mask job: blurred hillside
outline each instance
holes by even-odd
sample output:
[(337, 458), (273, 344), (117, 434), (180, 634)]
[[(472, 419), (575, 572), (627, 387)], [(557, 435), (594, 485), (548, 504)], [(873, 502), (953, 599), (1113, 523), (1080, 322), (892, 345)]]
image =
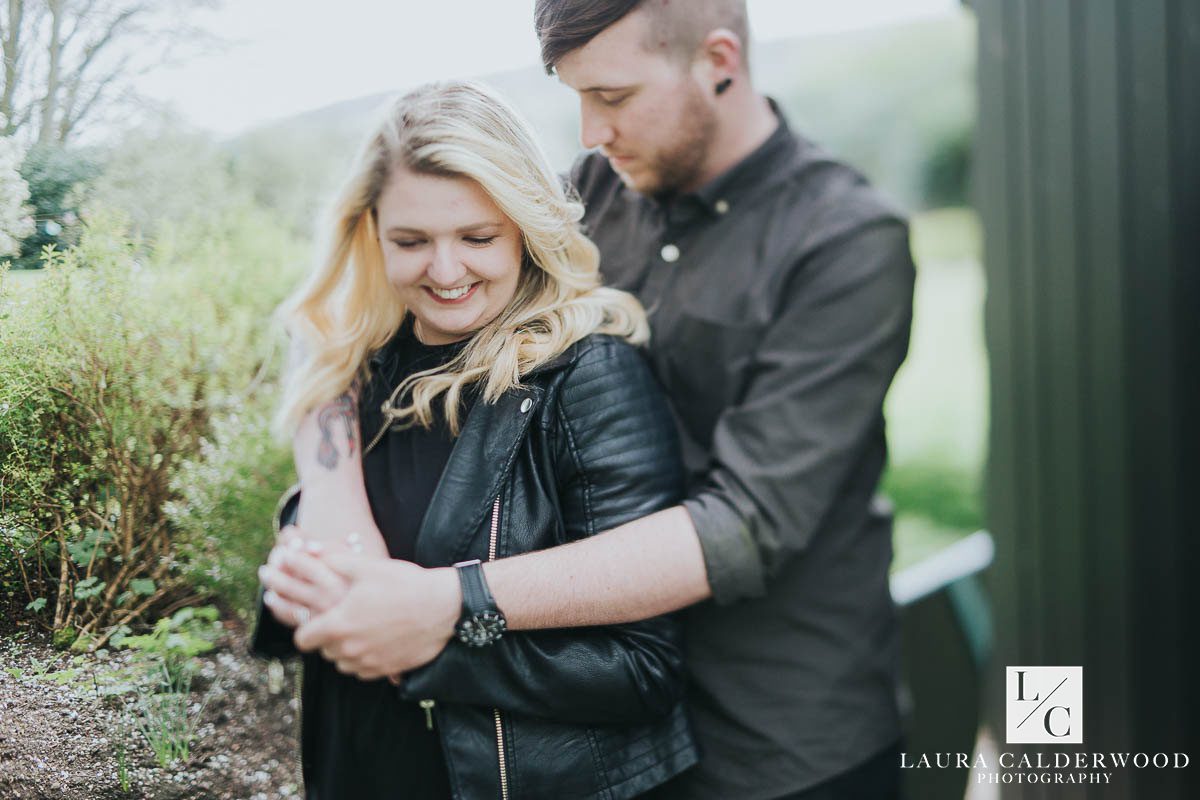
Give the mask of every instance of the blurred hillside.
[[(974, 23), (969, 13), (956, 16), (843, 34), (755, 43), (750, 57), (757, 86), (781, 103), (793, 127), (859, 167), (899, 204), (909, 209), (962, 202), (961, 189), (973, 114), (973, 81)], [(353, 157), (363, 137), (390, 95), (373, 95), (340, 103), (252, 130), (226, 143), (239, 172), (251, 180), (259, 201), (282, 212), (300, 232), (306, 232)], [(565, 171), (579, 151), (574, 93), (535, 67), (479, 77), (501, 91), (534, 125), (554, 166)]]

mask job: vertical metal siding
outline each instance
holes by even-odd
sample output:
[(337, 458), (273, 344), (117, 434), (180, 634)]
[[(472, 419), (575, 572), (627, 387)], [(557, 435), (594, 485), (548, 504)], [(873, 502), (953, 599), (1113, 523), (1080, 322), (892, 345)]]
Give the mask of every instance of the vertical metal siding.
[[(988, 289), (985, 318), (992, 386), (987, 516), (998, 545), (992, 586), (997, 600), (997, 663), (988, 688), (990, 718), (1004, 750), (1004, 726), (1004, 665), (1084, 665), (1084, 744), (1063, 750), (1186, 751), (1197, 761), (1197, 691), (1186, 656), (1198, 640), (1197, 510), (1186, 502), (1200, 483), (1200, 376), (1200, 4), (1192, 0), (972, 0), (979, 31), (979, 122), (974, 163), (976, 200), (984, 225)], [(1187, 797), (1180, 770), (1124, 770), (1107, 787), (1004, 786), (1005, 797), (1047, 798)]]

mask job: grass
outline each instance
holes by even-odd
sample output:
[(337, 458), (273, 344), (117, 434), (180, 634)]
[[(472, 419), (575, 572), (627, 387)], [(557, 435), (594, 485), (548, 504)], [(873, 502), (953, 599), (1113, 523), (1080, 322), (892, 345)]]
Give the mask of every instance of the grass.
[(158, 691), (143, 694), (139, 697), (133, 717), (135, 726), (147, 741), (159, 766), (167, 770), (176, 764), (187, 762), (203, 710), (216, 688), (215, 682), (199, 703), (193, 705), (191, 697), (191, 671), (187, 668), (173, 675), (162, 663), (162, 676)]
[(914, 320), (909, 352), (885, 403), (891, 462), (883, 486), (897, 508), (895, 568), (902, 568), (984, 525), (979, 487), (986, 451), (988, 383), (982, 319), (984, 283), (980, 259), (979, 221), (971, 209), (953, 208), (920, 213), (912, 219), (912, 249), (918, 268), (914, 299)]

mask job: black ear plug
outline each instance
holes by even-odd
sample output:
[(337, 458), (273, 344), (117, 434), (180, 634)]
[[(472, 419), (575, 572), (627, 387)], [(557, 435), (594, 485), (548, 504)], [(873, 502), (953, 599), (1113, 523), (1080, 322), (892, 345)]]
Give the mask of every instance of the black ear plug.
[(728, 77), (715, 85), (715, 94), (720, 95), (726, 91), (729, 88), (733, 81), (732, 77)]

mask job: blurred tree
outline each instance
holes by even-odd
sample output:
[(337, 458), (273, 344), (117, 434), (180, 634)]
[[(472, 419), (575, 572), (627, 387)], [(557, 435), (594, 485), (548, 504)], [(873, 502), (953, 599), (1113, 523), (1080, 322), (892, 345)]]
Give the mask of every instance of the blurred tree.
[(84, 211), (107, 209), (120, 211), (137, 235), (153, 238), (163, 226), (199, 217), (210, 218), (218, 216), (227, 208), (244, 200), (250, 191), (235, 183), (231, 175), (230, 157), (208, 136), (190, 130), (173, 120), (164, 118), (151, 125), (144, 126), (125, 135), (105, 152), (103, 171), (89, 186)]
[(4, 121), (0, 134), (44, 145), (65, 144), (78, 134), (84, 124), (135, 99), (130, 78), (188, 55), (182, 44), (203, 42), (208, 38), (186, 22), (196, 10), (214, 5), (217, 0), (8, 0), (0, 9), (0, 50), (3, 56), (3, 84), (0, 88), (0, 116)]
[(10, 137), (0, 137), (0, 258), (18, 253), (20, 240), (31, 233), (33, 229), (33, 220), (30, 214), (31, 210), (27, 204), (30, 196), (29, 188), (19, 171), (23, 153), (21, 147)]
[(75, 242), (80, 224), (80, 210), (86, 195), (88, 183), (96, 177), (98, 170), (96, 162), (81, 151), (52, 146), (34, 146), (26, 155), (21, 167), (21, 176), (28, 185), (30, 202), (33, 207), (34, 229), (22, 239), (15, 267), (25, 269), (40, 269), (42, 249), (48, 245), (60, 247)]
[(922, 195), (925, 206), (930, 208), (967, 205), (973, 131), (968, 124), (945, 133), (934, 141), (930, 148), (922, 169)]

